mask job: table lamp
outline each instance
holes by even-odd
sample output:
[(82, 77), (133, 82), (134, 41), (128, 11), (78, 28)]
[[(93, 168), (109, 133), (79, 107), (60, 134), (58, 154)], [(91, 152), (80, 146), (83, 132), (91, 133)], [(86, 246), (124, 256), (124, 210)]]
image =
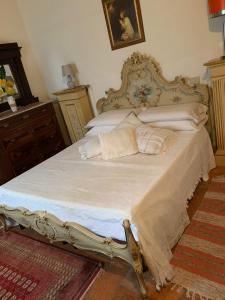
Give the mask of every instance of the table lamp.
[[(209, 14), (210, 18), (215, 18), (220, 17), (224, 15), (225, 15), (225, 0), (208, 0)], [(223, 29), (224, 47), (224, 57), (223, 55), (222, 59), (225, 59), (225, 21), (224, 19), (223, 25)]]
[(69, 89), (70, 89), (74, 88), (77, 84), (77, 79), (76, 75), (78, 72), (76, 66), (72, 64), (62, 65), (62, 75), (66, 82)]

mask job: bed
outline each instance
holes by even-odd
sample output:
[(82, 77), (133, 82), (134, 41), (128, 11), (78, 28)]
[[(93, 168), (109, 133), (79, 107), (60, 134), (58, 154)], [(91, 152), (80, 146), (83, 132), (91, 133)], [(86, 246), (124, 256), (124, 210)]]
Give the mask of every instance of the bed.
[[(186, 210), (187, 200), (190, 199), (200, 179), (207, 180), (209, 170), (216, 166), (208, 133), (204, 127), (199, 131), (176, 132), (176, 143), (172, 144), (166, 153), (154, 156), (141, 154), (120, 158), (113, 161), (104, 161), (98, 158), (85, 161), (81, 160), (78, 150), (81, 141), (69, 147), (58, 154), (0, 187), (0, 201), (1, 227), (5, 229), (6, 225), (5, 219), (10, 218), (22, 225), (35, 230), (52, 241), (67, 241), (77, 248), (101, 253), (110, 257), (118, 257), (129, 263), (135, 269), (143, 298), (147, 296), (145, 283), (143, 277), (144, 259), (155, 278), (156, 285), (162, 285), (171, 275), (172, 270), (169, 264), (171, 256), (171, 249), (177, 242), (189, 221)], [(142, 106), (176, 105), (176, 103), (200, 102), (209, 105), (207, 87), (199, 84), (192, 87), (188, 85), (186, 79), (179, 77), (171, 82), (166, 81), (157, 62), (149, 56), (134, 53), (124, 64), (122, 72), (122, 85), (118, 91), (111, 89), (107, 92), (107, 97), (99, 100), (96, 106), (100, 112), (123, 108), (136, 108)], [(144, 84), (151, 86), (151, 95), (147, 98), (135, 99), (130, 96), (137, 87)], [(177, 217), (173, 216), (175, 210)]]

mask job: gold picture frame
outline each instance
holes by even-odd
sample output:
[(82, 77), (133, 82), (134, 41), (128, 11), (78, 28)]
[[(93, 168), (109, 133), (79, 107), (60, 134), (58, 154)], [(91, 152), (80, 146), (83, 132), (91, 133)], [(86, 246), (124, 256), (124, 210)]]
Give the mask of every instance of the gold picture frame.
[(113, 50), (129, 46), (135, 44), (140, 43), (145, 41), (145, 36), (143, 24), (140, 4), (139, 0), (102, 0), (102, 3), (106, 21), (109, 36), (112, 50)]

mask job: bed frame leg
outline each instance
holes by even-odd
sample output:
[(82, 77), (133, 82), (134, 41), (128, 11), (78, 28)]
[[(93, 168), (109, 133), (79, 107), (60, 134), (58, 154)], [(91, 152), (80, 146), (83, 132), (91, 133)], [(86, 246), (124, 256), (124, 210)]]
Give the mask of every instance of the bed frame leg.
[(0, 215), (0, 235), (5, 233), (7, 229), (6, 223), (6, 219), (4, 215)]
[(123, 224), (125, 231), (127, 243), (129, 249), (133, 260), (132, 265), (133, 268), (137, 277), (137, 278), (141, 293), (143, 299), (149, 299), (147, 293), (147, 289), (143, 274), (143, 269), (144, 263), (143, 258), (140, 251), (140, 248), (134, 237), (130, 227), (130, 223), (129, 220), (124, 220)]

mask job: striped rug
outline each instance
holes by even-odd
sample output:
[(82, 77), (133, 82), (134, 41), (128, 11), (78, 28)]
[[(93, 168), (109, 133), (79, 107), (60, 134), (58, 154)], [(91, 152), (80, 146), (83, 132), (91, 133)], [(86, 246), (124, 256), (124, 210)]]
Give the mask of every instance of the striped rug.
[(174, 252), (174, 256), (171, 262), (175, 267), (175, 276), (173, 282), (176, 284), (172, 287), (177, 290), (185, 288), (187, 298), (199, 299), (225, 300), (225, 176), (216, 176), (212, 181), (199, 208), (195, 214), (190, 224), (178, 244)]

